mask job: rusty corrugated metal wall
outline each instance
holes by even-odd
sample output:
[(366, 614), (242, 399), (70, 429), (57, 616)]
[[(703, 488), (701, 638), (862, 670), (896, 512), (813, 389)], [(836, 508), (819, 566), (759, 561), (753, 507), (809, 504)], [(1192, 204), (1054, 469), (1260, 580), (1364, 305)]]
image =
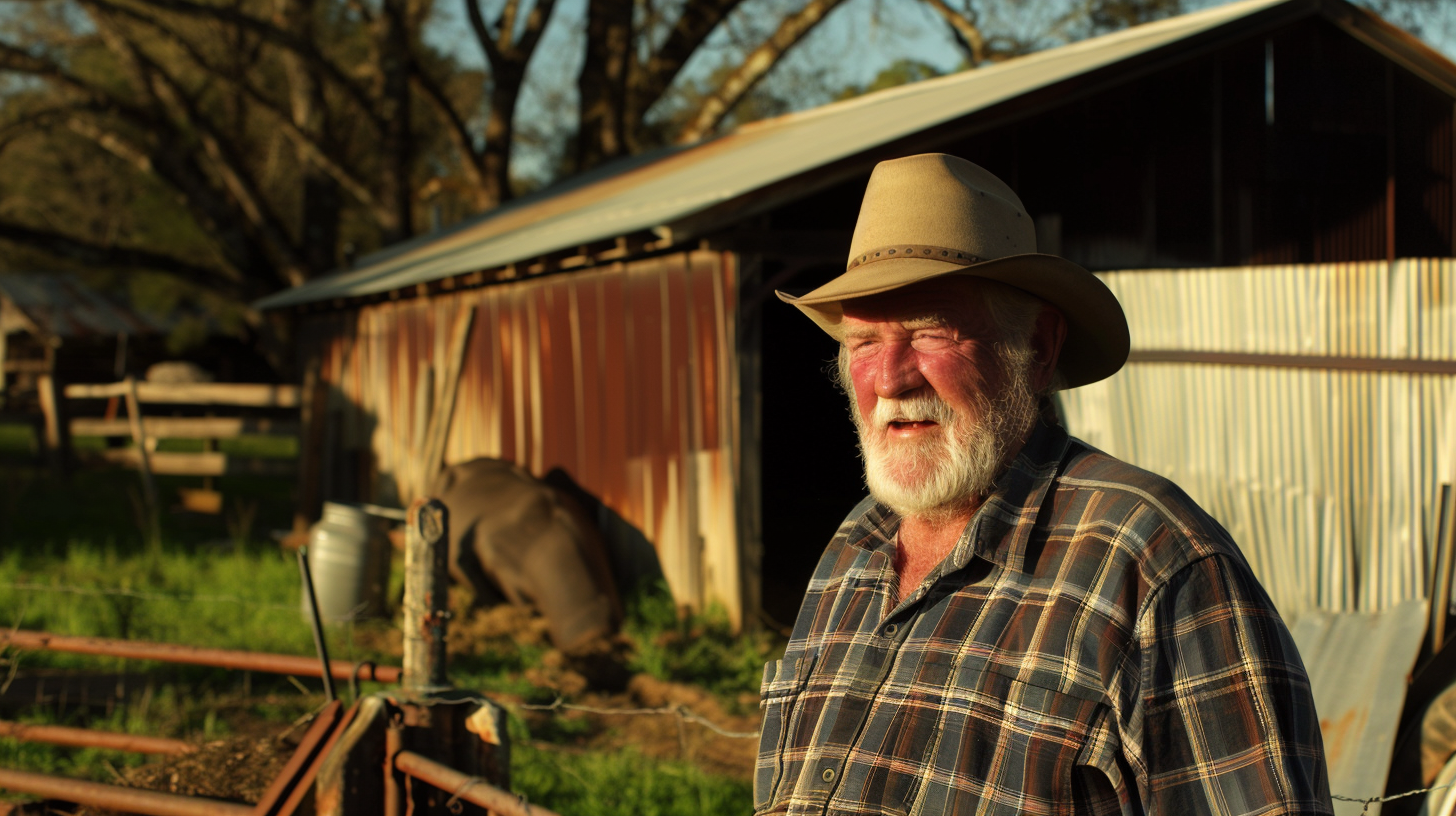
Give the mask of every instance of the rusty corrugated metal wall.
[[(324, 442), (323, 494), (392, 503), (408, 501), (424, 478), (420, 458), (430, 405), (439, 405), (447, 368), (452, 337), (464, 309), (475, 310), (444, 457), (449, 465), (482, 456), (513, 460), (540, 476), (557, 467), (651, 541), (676, 599), (697, 608), (720, 603), (736, 625), (743, 619), (743, 586), (736, 518), (737, 439), (736, 268), (732, 254), (697, 251), (462, 291), (368, 305), (351, 311), (309, 318), (301, 333), (305, 354), (316, 355), (318, 378), (329, 387), (334, 437)], [(348, 484), (350, 471), (364, 478), (358, 486)]]
[[(1456, 361), (1456, 259), (1219, 269), (1110, 272), (1102, 276), (1123, 303), (1131, 326), (1134, 361), (1112, 379), (1062, 394), (1070, 429), (1095, 446), (1166, 476), (1184, 488), (1234, 535), (1283, 613), (1291, 616), (1313, 607), (1333, 611), (1384, 609), (1406, 599), (1424, 597), (1440, 527), (1441, 485), (1453, 482), (1452, 449), (1456, 439), (1456, 377), (1446, 365), (1424, 373), (1357, 370), (1367, 359)], [(1267, 363), (1166, 359), (1208, 353), (1262, 356)], [(1312, 357), (1344, 361), (1328, 368)]]

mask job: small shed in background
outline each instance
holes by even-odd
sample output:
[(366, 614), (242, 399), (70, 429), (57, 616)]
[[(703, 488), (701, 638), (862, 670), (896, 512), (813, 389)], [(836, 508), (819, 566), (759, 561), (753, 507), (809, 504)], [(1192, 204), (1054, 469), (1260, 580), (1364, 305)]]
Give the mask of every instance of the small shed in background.
[[(1245, 0), (997, 64), (747, 126), (705, 143), (636, 158), (362, 260), (357, 267), (266, 298), (259, 306), (298, 311), (307, 398), (304, 475), (307, 516), (321, 499), (407, 501), (439, 464), (490, 455), (570, 476), (611, 519), (653, 544), (675, 597), (688, 606), (722, 605), (733, 619), (791, 619), (818, 553), (864, 488), (844, 400), (824, 372), (834, 344), (771, 291), (809, 289), (841, 272), (864, 183), (875, 162), (922, 151), (952, 152), (986, 166), (1016, 188), (1036, 222), (1040, 245), (1105, 274), (1132, 316), (1134, 360), (1106, 385), (1066, 395), (1072, 432), (1181, 480), (1235, 531), (1282, 611), (1372, 609), (1429, 594), (1448, 532), (1441, 453), (1454, 442), (1438, 420), (1450, 411), (1456, 354), (1445, 329), (1456, 280), (1456, 65), (1410, 36), (1343, 0)], [(1169, 461), (1190, 446), (1200, 455)]]
[(164, 335), (169, 327), (159, 318), (137, 310), (119, 299), (100, 293), (69, 273), (30, 273), (0, 273), (0, 369), (4, 376), (0, 392), (7, 404), (34, 396), (38, 377), (61, 375), (68, 379), (100, 380), (120, 378), (125, 370), (131, 338), (155, 338)]

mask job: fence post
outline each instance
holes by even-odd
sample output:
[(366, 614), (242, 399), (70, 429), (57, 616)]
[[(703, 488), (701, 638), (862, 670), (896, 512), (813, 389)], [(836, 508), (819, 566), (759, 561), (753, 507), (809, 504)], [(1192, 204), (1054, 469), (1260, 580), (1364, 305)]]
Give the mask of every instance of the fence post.
[(421, 497), (411, 503), (407, 517), (403, 635), (404, 652), (402, 685), (409, 692), (426, 693), (448, 689), (447, 671), (446, 632), (449, 615), (448, 602), (448, 512), (441, 501)]
[(148, 544), (153, 552), (159, 551), (161, 545), (160, 520), (160, 506), (150, 461), (150, 443), (145, 431), (136, 381), (134, 377), (128, 375), (123, 382), (126, 389), (124, 395), (132, 437), (137, 450), (138, 460), (138, 467), (141, 477), (146, 507)]
[(45, 449), (46, 459), (54, 475), (64, 477), (69, 474), (70, 458), (69, 418), (64, 401), (64, 390), (57, 382), (53, 373), (44, 373), (37, 378), (38, 397), (43, 416), (43, 434), (42, 445)]

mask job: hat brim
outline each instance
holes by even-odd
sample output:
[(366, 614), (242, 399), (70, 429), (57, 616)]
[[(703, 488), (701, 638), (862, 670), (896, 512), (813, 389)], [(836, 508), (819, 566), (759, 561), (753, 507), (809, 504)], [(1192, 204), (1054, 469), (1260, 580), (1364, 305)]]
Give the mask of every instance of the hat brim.
[(1027, 292), (1058, 308), (1067, 322), (1068, 331), (1057, 366), (1069, 388), (1104, 379), (1119, 370), (1127, 359), (1130, 345), (1127, 321), (1117, 298), (1102, 281), (1079, 265), (1058, 256), (1030, 252), (963, 266), (929, 258), (892, 259), (859, 266), (798, 298), (776, 290), (777, 297), (799, 309), (836, 340), (844, 340), (842, 301), (872, 296), (947, 275), (965, 275), (995, 281)]

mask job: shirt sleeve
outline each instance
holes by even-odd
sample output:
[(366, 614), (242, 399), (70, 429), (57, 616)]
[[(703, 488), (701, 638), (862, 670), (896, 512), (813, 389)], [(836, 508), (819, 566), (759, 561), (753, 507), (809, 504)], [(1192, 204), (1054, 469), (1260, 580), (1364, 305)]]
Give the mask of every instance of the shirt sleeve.
[(1148, 814), (1331, 814), (1332, 810), (1321, 736), (1308, 678), (1288, 630), (1245, 563), (1224, 555), (1213, 555), (1188, 564), (1154, 592), (1138, 618), (1136, 665), (1139, 683), (1132, 711), (1123, 711), (1124, 745)]

